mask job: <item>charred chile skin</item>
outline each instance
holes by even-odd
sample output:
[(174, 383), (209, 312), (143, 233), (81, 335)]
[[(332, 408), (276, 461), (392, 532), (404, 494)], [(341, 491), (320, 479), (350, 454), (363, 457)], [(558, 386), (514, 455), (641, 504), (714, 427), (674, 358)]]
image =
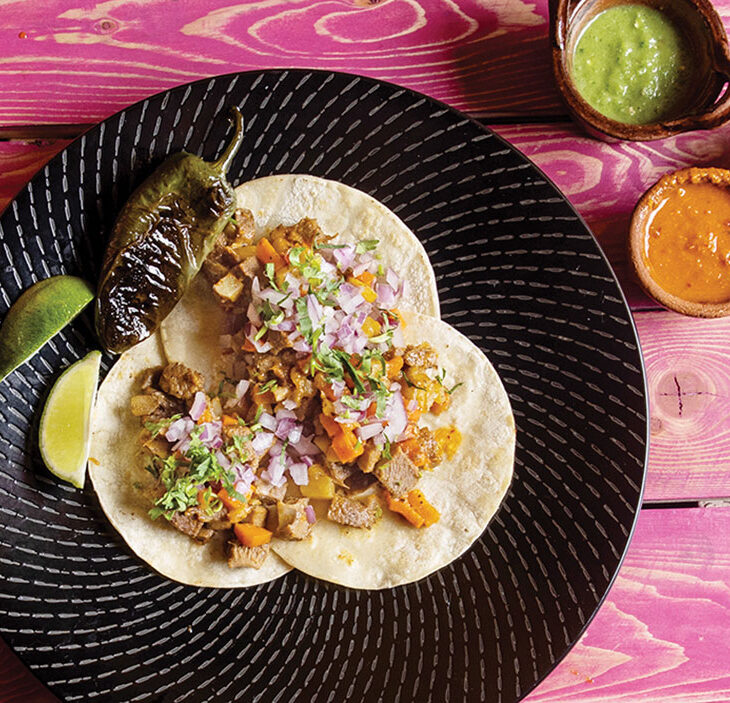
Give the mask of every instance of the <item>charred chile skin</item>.
[(170, 156), (135, 190), (120, 212), (112, 229), (103, 264), (98, 290), (95, 312), (97, 332), (103, 345), (109, 351), (119, 354), (153, 334), (184, 293), (236, 209), (235, 192), (225, 176), (243, 138), (243, 120), (239, 110), (234, 107), (235, 131), (231, 141), (217, 161), (209, 162), (183, 151)]

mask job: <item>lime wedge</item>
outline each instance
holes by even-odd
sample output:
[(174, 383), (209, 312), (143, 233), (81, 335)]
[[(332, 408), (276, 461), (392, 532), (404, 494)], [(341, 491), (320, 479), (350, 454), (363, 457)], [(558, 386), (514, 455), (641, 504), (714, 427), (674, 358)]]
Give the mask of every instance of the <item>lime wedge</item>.
[(89, 451), (91, 419), (98, 381), (101, 355), (100, 351), (93, 351), (66, 369), (56, 381), (47, 399), (40, 422), (39, 433), (40, 452), (44, 462), (50, 471), (59, 478), (70, 483), (79, 488), (83, 487)]
[(94, 291), (89, 283), (77, 277), (61, 275), (40, 281), (25, 291), (10, 308), (3, 321), (0, 330), (0, 381), (31, 356), (52, 337), (77, 316), (94, 297)]

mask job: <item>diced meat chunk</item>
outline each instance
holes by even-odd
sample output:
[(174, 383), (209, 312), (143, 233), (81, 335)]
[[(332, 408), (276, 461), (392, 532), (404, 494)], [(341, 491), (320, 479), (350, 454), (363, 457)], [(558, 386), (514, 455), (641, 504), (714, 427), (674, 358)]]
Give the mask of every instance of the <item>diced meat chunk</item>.
[(167, 419), (175, 415), (184, 413), (186, 409), (184, 401), (158, 390), (149, 389), (146, 394), (155, 400), (156, 406), (154, 410), (143, 417), (144, 422), (155, 422), (163, 419)]
[(160, 388), (166, 393), (180, 399), (186, 400), (192, 398), (196, 392), (203, 390), (203, 379), (202, 375), (179, 362), (173, 362), (165, 367), (160, 377)]
[(208, 542), (214, 534), (213, 530), (208, 528), (195, 516), (190, 514), (186, 513), (174, 513), (170, 522), (176, 529), (190, 537), (200, 544), (204, 544)]
[(382, 453), (382, 449), (373, 443), (375, 442), (366, 442), (363, 452), (357, 459), (357, 464), (360, 470), (365, 473), (369, 473), (372, 472)]
[(263, 505), (259, 504), (258, 505), (254, 505), (246, 517), (244, 521), (259, 527), (265, 527), (269, 510)]
[(267, 528), (280, 538), (290, 540), (302, 540), (309, 536), (312, 526), (307, 517), (305, 510), (309, 503), (308, 499), (304, 498), (289, 502), (278, 500), (269, 510), (267, 521)]
[(438, 357), (437, 353), (427, 341), (416, 346), (412, 345), (407, 346), (403, 355), (404, 361), (408, 366), (416, 366), (426, 368), (436, 368), (438, 363)]
[(138, 417), (150, 415), (158, 409), (159, 405), (159, 400), (152, 394), (146, 393), (138, 395), (132, 397), (130, 401), (130, 407), (132, 415)]
[(401, 449), (397, 449), (393, 455), (392, 459), (386, 463), (376, 467), (375, 472), (378, 479), (381, 483), (389, 492), (394, 497), (399, 498), (404, 496), (415, 487), (420, 476), (419, 470), (411, 460)]
[(363, 500), (354, 499), (339, 495), (336, 495), (332, 500), (327, 515), (328, 519), (343, 525), (359, 528), (370, 528), (377, 520), (380, 517), (381, 511), (376, 498), (372, 494)]
[(241, 280), (248, 279), (252, 279), (256, 276), (260, 269), (260, 265), (257, 258), (254, 256), (249, 256), (236, 265), (231, 272), (234, 275)]
[(253, 215), (251, 211), (247, 209), (240, 208), (235, 211), (232, 222), (227, 225), (223, 234), (225, 243), (229, 246), (234, 247), (239, 247), (249, 245), (253, 243), (255, 236), (255, 224)]
[(218, 260), (210, 256), (204, 260), (202, 268), (203, 272), (210, 282), (213, 283), (224, 277), (228, 272), (228, 268)]
[(236, 541), (231, 540), (226, 544), (227, 561), (229, 568), (237, 568), (246, 567), (259, 569), (267, 558), (270, 548), (270, 544), (266, 544), (255, 547), (247, 547)]
[(443, 459), (443, 452), (434, 434), (427, 427), (423, 427), (418, 430), (417, 440), (421, 449), (426, 455), (431, 466), (437, 466)]

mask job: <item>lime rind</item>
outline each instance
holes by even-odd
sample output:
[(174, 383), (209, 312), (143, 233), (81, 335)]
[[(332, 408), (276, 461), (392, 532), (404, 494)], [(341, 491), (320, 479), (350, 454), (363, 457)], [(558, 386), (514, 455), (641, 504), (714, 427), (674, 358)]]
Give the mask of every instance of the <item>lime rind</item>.
[(49, 394), (41, 417), (39, 431), (39, 447), (42, 458), (49, 471), (57, 477), (79, 488), (83, 488), (90, 448), (91, 432), (91, 423), (98, 383), (101, 355), (100, 351), (92, 351), (83, 358), (70, 366), (58, 377)]
[(37, 352), (44, 344), (68, 324), (93, 300), (94, 290), (88, 282), (75, 276), (60, 275), (45, 279), (35, 284), (22, 293), (7, 313), (0, 328), (0, 381)]

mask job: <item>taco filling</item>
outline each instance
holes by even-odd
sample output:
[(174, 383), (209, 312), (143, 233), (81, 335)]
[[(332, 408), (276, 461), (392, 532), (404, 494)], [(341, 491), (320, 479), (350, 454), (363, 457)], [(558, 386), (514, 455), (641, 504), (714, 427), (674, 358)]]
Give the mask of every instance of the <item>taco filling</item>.
[(305, 541), (320, 520), (354, 530), (371, 530), (388, 513), (415, 530), (427, 529), (441, 518), (419, 480), (458, 452), (462, 434), (453, 424), (431, 429), (422, 421), (449, 409), (452, 392), (462, 384), (446, 378), (435, 349), (427, 340), (408, 345), (399, 306), (405, 283), (378, 259), (378, 240), (335, 245), (312, 218), (276, 228), (255, 241), (252, 213), (239, 209), (202, 268), (222, 311), (224, 328), (220, 337), (220, 378), (212, 392), (198, 372), (178, 362), (146, 371), (140, 391), (130, 399), (130, 412), (142, 421), (140, 439), (151, 480), (141, 488), (149, 500), (149, 519), (165, 520), (192, 540), (204, 545), (217, 533), (224, 533), (228, 566), (260, 569), (274, 540)]

